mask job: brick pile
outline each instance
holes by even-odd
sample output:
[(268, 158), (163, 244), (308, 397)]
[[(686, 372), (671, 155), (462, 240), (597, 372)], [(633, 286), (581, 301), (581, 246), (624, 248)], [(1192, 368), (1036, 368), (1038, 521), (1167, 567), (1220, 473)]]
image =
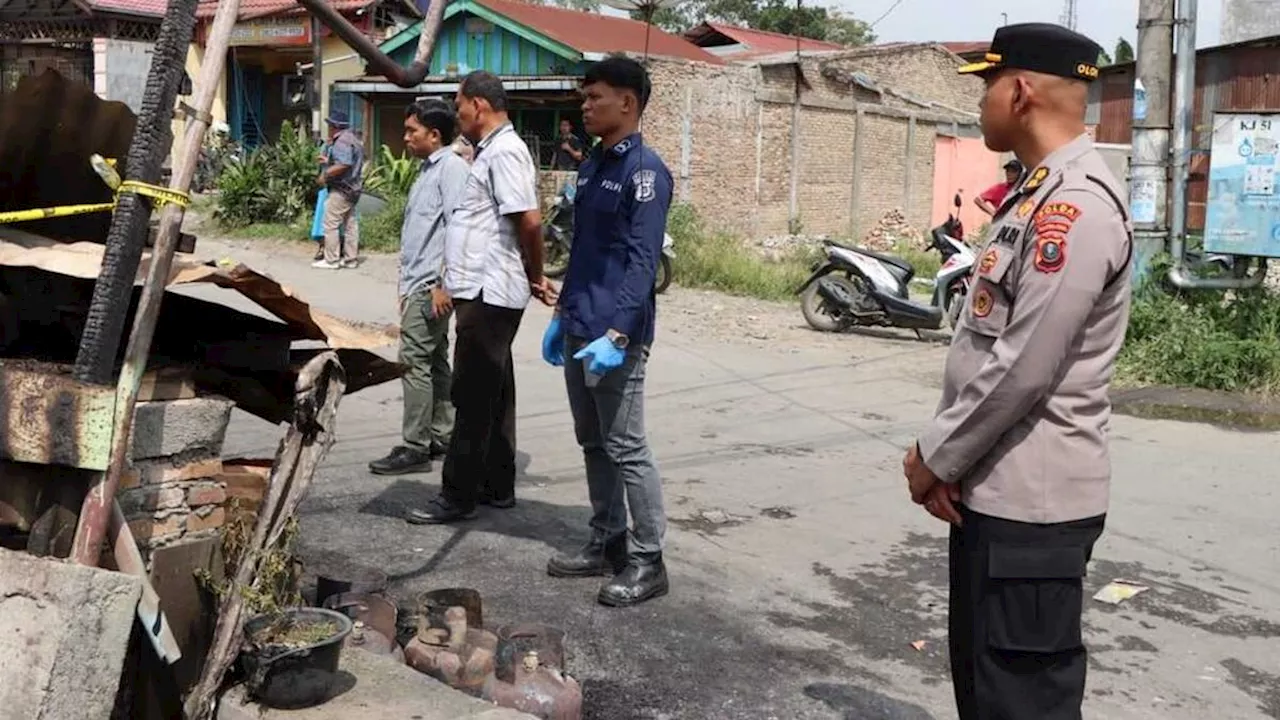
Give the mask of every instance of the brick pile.
[(877, 252), (887, 252), (893, 250), (896, 245), (904, 243), (914, 246), (920, 244), (924, 233), (912, 226), (908, 221), (904, 212), (899, 207), (889, 211), (883, 216), (872, 230), (867, 233), (862, 242), (862, 246)]

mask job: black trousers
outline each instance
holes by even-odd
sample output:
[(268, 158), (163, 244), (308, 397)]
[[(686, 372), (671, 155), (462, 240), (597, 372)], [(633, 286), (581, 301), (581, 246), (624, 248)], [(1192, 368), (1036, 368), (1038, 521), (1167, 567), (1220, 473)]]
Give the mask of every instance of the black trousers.
[(516, 392), (511, 346), (525, 312), (485, 304), (481, 296), (475, 300), (459, 300), (455, 302), (456, 334), (451, 398), (455, 408), (455, 425), (442, 471), (442, 493), (449, 501), (467, 510), (475, 508), (482, 492), (498, 499), (514, 497), (516, 469)]
[(1088, 662), (1082, 638), (1083, 580), (1094, 543), (1103, 531), (1105, 516), (1061, 524), (1041, 525), (1010, 521), (983, 515), (962, 507), (963, 527), (951, 529), (949, 632), (951, 669), (960, 720), (1080, 720)]

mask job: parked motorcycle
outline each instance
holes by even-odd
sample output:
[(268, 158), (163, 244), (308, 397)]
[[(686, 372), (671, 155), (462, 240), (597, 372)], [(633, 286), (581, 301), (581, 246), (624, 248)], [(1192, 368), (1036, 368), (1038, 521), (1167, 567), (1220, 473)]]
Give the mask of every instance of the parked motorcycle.
[[(567, 272), (573, 235), (575, 214), (574, 201), (577, 187), (572, 183), (566, 183), (557, 194), (552, 206), (543, 218), (544, 258), (544, 274), (550, 278), (561, 278)], [(675, 256), (673, 240), (669, 234), (664, 233), (662, 250), (655, 280), (655, 294), (662, 294), (669, 286), (672, 279), (672, 267)]]
[(954, 329), (968, 293), (969, 273), (976, 260), (974, 252), (961, 238), (962, 229), (958, 218), (962, 198), (957, 194), (954, 199), (955, 211), (944, 223), (930, 231), (928, 249), (939, 251), (944, 261), (934, 278), (931, 302), (927, 305), (909, 298), (909, 286), (915, 274), (914, 266), (903, 259), (831, 241), (824, 243), (826, 261), (820, 261), (809, 279), (796, 291), (802, 298), (802, 313), (813, 329), (830, 332), (861, 326), (881, 326), (920, 330), (936, 330), (942, 327), (944, 318)]

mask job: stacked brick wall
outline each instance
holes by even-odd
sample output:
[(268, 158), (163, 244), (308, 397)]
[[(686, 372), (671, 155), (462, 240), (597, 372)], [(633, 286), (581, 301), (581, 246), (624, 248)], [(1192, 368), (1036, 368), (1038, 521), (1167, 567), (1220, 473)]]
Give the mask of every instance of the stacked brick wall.
[(132, 466), (122, 479), (118, 498), (130, 527), (146, 558), (154, 549), (186, 541), (216, 536), (225, 523), (226, 485), (220, 477), (223, 470), (220, 458), (232, 403), (220, 398), (203, 397), (188, 399), (139, 403), (135, 413)]
[[(802, 60), (804, 78), (797, 123), (793, 106), (795, 75), (792, 65), (715, 67), (694, 63), (653, 59), (650, 65), (655, 89), (643, 124), (647, 141), (661, 154), (676, 178), (676, 199), (691, 202), (710, 228), (760, 239), (789, 232), (791, 211), (792, 127), (798, 131), (797, 203), (800, 229), (807, 234), (849, 235), (855, 227), (864, 234), (889, 210), (902, 209), (911, 223), (923, 229), (930, 222), (937, 112), (913, 107), (918, 116), (910, 148), (907, 143), (910, 104), (858, 87), (850, 87), (822, 74), (823, 62), (866, 74), (877, 83), (959, 109), (975, 108), (982, 89), (976, 81), (954, 75), (958, 60), (941, 49), (923, 46), (897, 53), (852, 52), (848, 58)], [(856, 102), (864, 107), (863, 140), (855, 141)], [(855, 165), (862, 167), (857, 202), (853, 199)], [(683, 152), (688, 146), (688, 177), (681, 177)], [(903, 188), (910, 165), (911, 188)], [(861, 149), (862, 157), (855, 163), (854, 147)]]

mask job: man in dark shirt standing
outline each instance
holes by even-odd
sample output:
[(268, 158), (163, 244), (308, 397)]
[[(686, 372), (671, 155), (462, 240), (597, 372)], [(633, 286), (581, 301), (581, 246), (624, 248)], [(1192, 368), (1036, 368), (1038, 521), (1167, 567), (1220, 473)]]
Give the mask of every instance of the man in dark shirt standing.
[[(593, 511), (590, 542), (576, 552), (551, 558), (547, 572), (556, 577), (614, 576), (599, 590), (598, 601), (607, 606), (632, 606), (667, 593), (669, 584), (661, 555), (666, 524), (661, 479), (645, 436), (643, 405), (645, 367), (654, 332), (656, 311), (654, 285), (673, 188), (671, 174), (657, 153), (643, 143), (638, 125), (652, 88), (644, 66), (629, 58), (612, 56), (589, 66), (584, 79), (584, 122), (589, 133), (602, 139), (579, 169), (575, 202), (577, 220), (569, 265), (558, 308), (543, 338), (543, 359), (555, 366), (563, 365), (576, 436), (584, 454), (589, 495)], [(633, 523), (628, 539), (628, 508)]]
[(362, 176), (364, 160), (363, 142), (351, 129), (345, 114), (334, 110), (326, 120), (331, 132), (331, 148), (328, 164), (317, 178), (317, 184), (329, 190), (325, 205), (323, 221), (324, 238), (323, 257), (312, 264), (314, 268), (335, 269), (356, 267), (359, 241), (356, 207), (363, 189)]
[(576, 171), (586, 156), (586, 146), (584, 142), (575, 132), (571, 121), (567, 119), (562, 119), (559, 125), (559, 142), (553, 160), (553, 169), (563, 171)]

